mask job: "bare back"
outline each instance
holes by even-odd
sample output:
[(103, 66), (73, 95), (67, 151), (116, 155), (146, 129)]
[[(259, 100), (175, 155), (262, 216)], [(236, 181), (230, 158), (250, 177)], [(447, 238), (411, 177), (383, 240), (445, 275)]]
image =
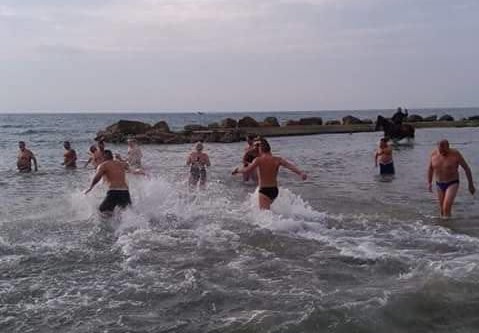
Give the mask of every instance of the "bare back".
[(108, 160), (110, 161), (106, 161), (99, 165), (97, 173), (98, 171), (102, 175), (104, 180), (107, 182), (110, 189), (121, 190), (127, 190), (128, 186), (126, 180), (126, 176), (124, 164), (123, 162), (112, 160)]
[(255, 164), (256, 162), (259, 172), (259, 187), (277, 187), (277, 177), (280, 165), (281, 165), (281, 158), (279, 157), (273, 156), (269, 154), (265, 154), (255, 159)]

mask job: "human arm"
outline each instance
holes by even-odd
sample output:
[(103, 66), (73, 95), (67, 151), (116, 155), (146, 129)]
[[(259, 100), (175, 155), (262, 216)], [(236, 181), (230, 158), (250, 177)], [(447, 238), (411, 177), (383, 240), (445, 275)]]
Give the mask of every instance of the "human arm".
[(211, 165), (209, 157), (206, 153), (205, 156), (205, 165), (208, 167), (212, 166)]
[(465, 171), (468, 182), (468, 184), (469, 190), (472, 195), (475, 193), (475, 189), (472, 177), (472, 173), (471, 170), (469, 166), (463, 157), (460, 153), (458, 153), (459, 163), (459, 164), (464, 170)]
[(36, 158), (34, 154), (32, 152), (31, 155), (31, 160), (33, 160), (34, 166), (34, 170), (37, 171), (38, 171), (38, 166)]
[(432, 192), (432, 183), (434, 171), (432, 164), (432, 155), (431, 155), (428, 167), (427, 178), (428, 188), (429, 192)]
[(288, 169), (299, 175), (302, 179), (302, 180), (306, 180), (307, 179), (307, 175), (305, 173), (292, 163), (282, 158), (280, 158), (280, 165), (283, 166)]
[(93, 157), (91, 155), (85, 164), (84, 167), (85, 168), (93, 161)]
[(85, 194), (89, 193), (94, 187), (101, 179), (103, 176), (105, 172), (103, 165), (100, 165), (98, 168), (96, 173), (92, 180), (90, 187), (85, 191)]
[(374, 157), (375, 167), (379, 166), (378, 165), (378, 158), (380, 155), (379, 149), (376, 149)]
[(248, 173), (254, 170), (258, 165), (258, 158), (256, 158), (253, 162), (248, 165), (241, 168), (236, 168), (232, 171), (232, 175), (234, 175), (238, 173)]

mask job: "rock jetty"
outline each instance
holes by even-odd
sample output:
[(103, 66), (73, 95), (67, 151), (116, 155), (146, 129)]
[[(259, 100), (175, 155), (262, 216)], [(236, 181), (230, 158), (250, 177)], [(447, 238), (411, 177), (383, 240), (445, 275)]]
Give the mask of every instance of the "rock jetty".
[[(288, 120), (285, 124), (281, 125), (276, 117), (267, 117), (262, 122), (250, 117), (244, 117), (238, 120), (229, 118), (205, 126), (196, 124), (188, 124), (178, 131), (171, 131), (167, 122), (161, 121), (153, 125), (139, 121), (125, 120), (120, 120), (97, 133), (96, 140), (102, 140), (115, 143), (123, 143), (130, 138), (134, 138), (139, 142), (145, 144), (174, 144), (193, 143), (198, 141), (209, 142), (229, 143), (244, 140), (245, 134), (252, 134), (271, 137), (278, 136), (307, 135), (329, 133), (342, 133), (371, 132), (375, 130), (375, 123), (369, 119), (362, 119), (349, 115), (339, 120), (329, 120), (325, 122), (319, 117), (302, 118), (298, 120)], [(435, 114), (424, 118), (418, 115), (410, 115), (407, 119), (407, 123), (411, 123), (417, 128), (450, 127), (479, 127), (479, 115), (460, 120), (455, 120), (451, 115), (444, 115), (438, 118)]]

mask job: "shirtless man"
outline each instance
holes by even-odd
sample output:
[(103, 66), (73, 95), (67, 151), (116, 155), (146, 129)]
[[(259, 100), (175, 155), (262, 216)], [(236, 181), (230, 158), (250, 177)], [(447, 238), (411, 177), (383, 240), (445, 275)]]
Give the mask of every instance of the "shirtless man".
[(33, 152), (26, 148), (26, 145), (24, 141), (21, 141), (18, 143), (19, 147), (19, 151), (17, 155), (17, 167), (20, 173), (21, 172), (32, 172), (32, 168), (31, 164), (33, 160), (34, 166), (34, 171), (38, 171), (37, 161), (33, 153)]
[(450, 217), (453, 203), (459, 188), (459, 174), (458, 169), (460, 165), (465, 171), (468, 182), (469, 192), (473, 195), (475, 192), (475, 188), (473, 182), (471, 170), (461, 154), (455, 149), (451, 149), (447, 140), (441, 140), (438, 144), (438, 148), (434, 150), (431, 154), (428, 170), (428, 188), (431, 193), (432, 191), (432, 186), (433, 176), (435, 176), (441, 217)]
[(64, 144), (65, 151), (64, 156), (64, 162), (61, 164), (63, 165), (67, 168), (76, 168), (76, 164), (77, 156), (75, 150), (71, 148), (71, 145), (69, 141), (65, 141)]
[(212, 164), (210, 164), (209, 156), (203, 152), (203, 145), (201, 142), (197, 142), (195, 146), (195, 151), (190, 153), (187, 159), (186, 165), (190, 167), (190, 173), (189, 182), (190, 186), (196, 186), (199, 182), (202, 189), (206, 184), (206, 167), (208, 167)]
[(392, 149), (388, 143), (389, 139), (385, 137), (380, 139), (379, 147), (376, 151), (375, 156), (375, 166), (377, 167), (379, 162), (380, 172), (381, 175), (394, 175), (395, 171), (393, 162), (392, 153)]
[[(254, 146), (255, 136), (249, 134), (246, 139), (247, 141), (247, 146), (245, 147), (245, 151), (243, 157), (243, 167), (246, 167), (253, 162), (255, 158), (259, 156), (259, 151), (257, 146)], [(252, 171), (251, 173), (243, 173), (243, 181), (247, 183), (250, 179), (257, 183), (257, 176), (256, 171)]]
[(293, 164), (278, 156), (272, 155), (270, 146), (266, 139), (262, 139), (254, 143), (259, 147), (260, 156), (256, 158), (253, 162), (246, 167), (240, 169), (236, 168), (232, 173), (233, 175), (240, 173), (250, 172), (258, 168), (259, 172), (259, 205), (260, 209), (270, 209), (270, 206), (279, 194), (278, 188), (277, 177), (280, 166), (282, 166), (294, 172), (300, 176), (302, 180), (306, 180), (307, 175)]
[(89, 193), (100, 180), (104, 178), (109, 187), (106, 197), (99, 207), (100, 212), (105, 213), (109, 213), (113, 212), (115, 207), (118, 206), (124, 208), (131, 204), (131, 200), (127, 183), (124, 165), (122, 162), (113, 160), (113, 153), (109, 150), (104, 150), (105, 161), (99, 165), (89, 188), (85, 192), (85, 194)]
[(106, 160), (105, 155), (105, 146), (104, 141), (99, 141), (97, 145), (97, 149), (96, 150), (93, 154), (93, 164), (96, 168), (97, 167), (103, 162)]

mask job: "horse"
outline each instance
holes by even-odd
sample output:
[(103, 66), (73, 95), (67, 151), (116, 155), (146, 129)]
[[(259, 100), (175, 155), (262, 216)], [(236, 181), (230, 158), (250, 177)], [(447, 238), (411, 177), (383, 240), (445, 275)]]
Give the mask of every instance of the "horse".
[(397, 142), (405, 138), (409, 140), (414, 139), (415, 135), (415, 129), (412, 125), (408, 124), (404, 124), (398, 125), (393, 123), (387, 119), (379, 115), (377, 118), (375, 130), (377, 131), (382, 128), (384, 132), (385, 137), (388, 137)]

